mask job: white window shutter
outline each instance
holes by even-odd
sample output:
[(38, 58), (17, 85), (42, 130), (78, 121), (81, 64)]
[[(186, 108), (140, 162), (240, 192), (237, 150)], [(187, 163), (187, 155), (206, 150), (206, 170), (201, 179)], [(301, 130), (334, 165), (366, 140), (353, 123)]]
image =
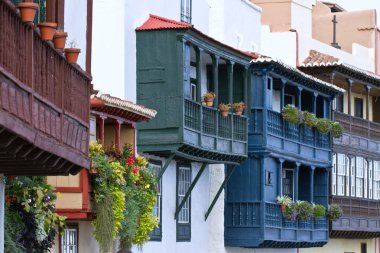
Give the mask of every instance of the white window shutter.
[(336, 154), (334, 154), (333, 157), (333, 162), (332, 177), (332, 195), (336, 195), (336, 170), (337, 172), (336, 167), (337, 167), (336, 160)]
[(355, 196), (355, 157), (353, 157), (350, 159), (351, 175), (351, 196)]
[(368, 188), (368, 163), (366, 159), (364, 159), (364, 167), (363, 165), (364, 173), (364, 198), (367, 198)]
[(350, 194), (349, 177), (350, 179), (350, 167), (349, 160), (348, 156), (345, 156), (346, 173), (346, 196), (349, 196)]
[(373, 160), (369, 161), (369, 196), (367, 196), (371, 199), (373, 199), (373, 161), (371, 161)]

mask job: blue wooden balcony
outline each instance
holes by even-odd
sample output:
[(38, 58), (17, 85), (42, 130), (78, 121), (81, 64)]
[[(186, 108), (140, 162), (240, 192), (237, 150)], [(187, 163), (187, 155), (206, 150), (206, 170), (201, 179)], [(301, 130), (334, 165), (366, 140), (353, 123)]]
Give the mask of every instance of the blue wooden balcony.
[(252, 109), (251, 123), (249, 131), (249, 151), (252, 152), (265, 148), (271, 151), (276, 151), (282, 153), (286, 152), (287, 155), (299, 157), (303, 159), (315, 161), (318, 163), (329, 163), (330, 157), (330, 138), (329, 134), (321, 134), (316, 130), (303, 125), (298, 126), (283, 120), (281, 113), (267, 109), (256, 109)]
[(227, 202), (225, 208), (225, 245), (233, 247), (271, 248), (289, 248), (320, 247), (327, 243), (328, 237), (328, 223), (326, 218), (318, 219), (311, 219), (304, 221), (298, 220), (294, 221), (288, 220), (282, 215), (278, 204), (270, 202)]

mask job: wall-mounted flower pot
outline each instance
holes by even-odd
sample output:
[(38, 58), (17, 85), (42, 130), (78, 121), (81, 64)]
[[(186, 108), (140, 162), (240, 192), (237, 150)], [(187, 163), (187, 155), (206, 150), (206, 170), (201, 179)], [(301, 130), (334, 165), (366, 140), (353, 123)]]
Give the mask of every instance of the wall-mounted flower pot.
[(66, 58), (69, 63), (76, 63), (80, 52), (80, 49), (78, 48), (66, 48), (65, 50), (65, 54)]
[(57, 32), (59, 31), (55, 32), (53, 39), (54, 47), (57, 49), (64, 49), (66, 43), (67, 33), (65, 32)]
[(45, 22), (43, 23), (39, 23), (38, 26), (39, 27), (42, 40), (46, 41), (50, 41), (52, 40), (54, 35), (56, 31), (57, 25), (57, 23), (49, 22)]
[(214, 99), (212, 98), (207, 98), (203, 99), (205, 100), (207, 106), (212, 107), (213, 105), (213, 103)]
[(20, 11), (21, 18), (23, 22), (33, 22), (37, 11), (39, 6), (37, 3), (29, 2), (21, 2), (17, 4)]

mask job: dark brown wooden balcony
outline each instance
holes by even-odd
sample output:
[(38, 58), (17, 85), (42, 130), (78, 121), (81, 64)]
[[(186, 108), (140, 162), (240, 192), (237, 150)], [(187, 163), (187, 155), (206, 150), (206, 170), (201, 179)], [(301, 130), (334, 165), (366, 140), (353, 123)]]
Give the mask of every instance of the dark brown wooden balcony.
[(344, 132), (350, 134), (355, 135), (374, 140), (379, 141), (380, 141), (380, 123), (373, 122), (368, 120), (352, 116), (349, 115), (344, 113), (335, 111), (334, 114), (335, 120), (340, 122), (343, 126), (344, 128)]
[(343, 215), (338, 221), (332, 222), (332, 226), (330, 232), (330, 237), (341, 238), (374, 238), (380, 236), (380, 202), (377, 200), (373, 200), (357, 198), (346, 197), (340, 196), (333, 196), (331, 202), (339, 205), (343, 210)]
[(80, 168), (89, 166), (88, 152), (89, 106), (91, 87), (91, 77), (77, 66), (69, 64), (61, 54), (55, 50), (53, 46), (46, 42), (42, 41), (38, 33), (33, 26), (23, 23), (15, 11), (14, 6), (6, 1), (0, 1), (0, 158), (0, 173), (15, 175), (35, 175), (42, 174), (47, 175), (76, 173)]

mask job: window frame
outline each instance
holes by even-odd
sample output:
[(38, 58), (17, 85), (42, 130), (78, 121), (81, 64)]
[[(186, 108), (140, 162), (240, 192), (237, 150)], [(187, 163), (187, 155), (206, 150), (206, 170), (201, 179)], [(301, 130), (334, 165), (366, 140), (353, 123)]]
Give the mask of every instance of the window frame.
[[(358, 97), (354, 97), (354, 116), (360, 118), (364, 118), (364, 99)], [(360, 109), (359, 106), (356, 106), (360, 103)]]
[[(162, 182), (163, 178), (162, 176), (158, 182), (157, 183), (158, 188), (159, 186), (159, 191), (155, 197), (160, 196), (159, 203), (159, 208), (158, 213), (159, 211), (158, 219), (158, 223), (159, 221), (158, 227), (155, 228), (149, 233), (150, 241), (162, 241), (162, 202), (163, 196), (162, 191), (163, 193)], [(153, 171), (156, 177), (158, 174), (162, 169), (162, 161), (159, 160), (149, 159), (148, 168), (152, 169), (149, 165), (153, 164), (154, 165), (159, 167), (159, 171)], [(157, 203), (157, 199), (155, 204), (154, 209)]]
[[(288, 168), (283, 168), (282, 177), (282, 190), (281, 188), (282, 195), (286, 195), (292, 198), (294, 201), (295, 199), (294, 200), (295, 190), (295, 173), (294, 169)], [(286, 179), (286, 171), (291, 171), (292, 173), (292, 177), (291, 181), (292, 185), (292, 196), (289, 196), (289, 195), (284, 193), (284, 185), (285, 187), (284, 179)]]
[[(179, 211), (178, 216), (176, 220), (176, 241), (179, 242), (190, 242), (191, 240), (191, 193), (187, 201), (189, 202), (188, 215), (188, 220), (187, 222), (183, 222), (179, 221), (181, 215), (181, 211), (182, 209)], [(179, 188), (179, 179), (180, 169), (183, 168), (187, 168), (189, 169), (190, 177), (190, 181), (189, 181), (187, 189), (185, 189), (185, 195), (188, 190), (192, 182), (192, 168), (191, 163), (189, 163), (177, 162), (176, 175), (176, 207), (178, 207), (180, 203)], [(182, 234), (178, 233), (181, 231), (188, 231), (188, 233), (186, 234)]]
[(192, 21), (192, 0), (181, 0), (181, 7), (180, 18), (181, 22), (191, 23)]
[(64, 247), (63, 242), (63, 238), (65, 235), (65, 231), (69, 229), (75, 229), (77, 231), (76, 238), (76, 252), (78, 253), (79, 251), (79, 224), (77, 223), (67, 223), (66, 228), (63, 233), (64, 234), (59, 234), (59, 253), (64, 253), (63, 248)]
[(336, 185), (336, 195), (339, 196), (345, 196), (346, 182), (346, 162), (347, 162), (345, 154), (337, 154), (336, 169), (336, 174), (337, 178)]

